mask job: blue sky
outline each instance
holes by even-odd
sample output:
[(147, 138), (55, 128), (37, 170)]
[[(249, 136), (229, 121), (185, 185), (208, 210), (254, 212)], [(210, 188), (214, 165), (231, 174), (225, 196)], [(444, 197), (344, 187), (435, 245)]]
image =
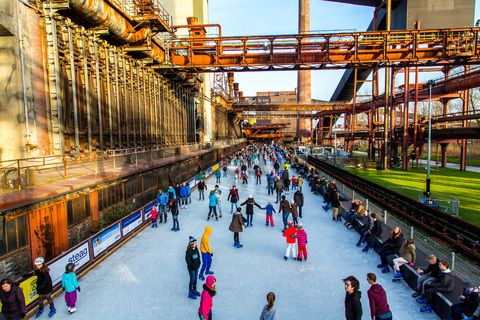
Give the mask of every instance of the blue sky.
[[(298, 29), (298, 0), (209, 0), (209, 22), (222, 24), (224, 36), (246, 35), (295, 34)], [(361, 31), (366, 30), (373, 16), (373, 8), (360, 6), (356, 6), (317, 0), (311, 0), (311, 31), (348, 30), (354, 30)], [(276, 72), (253, 72), (249, 73), (243, 72), (235, 73), (235, 79), (240, 85), (240, 89), (246, 96), (255, 95), (257, 91), (272, 91), (293, 90), (296, 86), (296, 72), (278, 71)], [(344, 71), (323, 71), (312, 71), (312, 98), (325, 100), (329, 100)], [(476, 1), (476, 19), (480, 18), (480, 0)]]

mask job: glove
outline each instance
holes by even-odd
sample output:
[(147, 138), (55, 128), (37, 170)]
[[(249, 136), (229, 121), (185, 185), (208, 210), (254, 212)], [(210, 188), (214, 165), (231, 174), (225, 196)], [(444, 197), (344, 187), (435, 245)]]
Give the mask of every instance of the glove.
[(411, 261), (408, 265), (411, 267), (415, 266), (414, 265), (413, 261), (412, 263)]
[(210, 253), (211, 257), (213, 257), (213, 253)]
[(76, 289), (77, 290), (79, 291), (77, 292), (81, 292), (81, 289), (79, 285)]

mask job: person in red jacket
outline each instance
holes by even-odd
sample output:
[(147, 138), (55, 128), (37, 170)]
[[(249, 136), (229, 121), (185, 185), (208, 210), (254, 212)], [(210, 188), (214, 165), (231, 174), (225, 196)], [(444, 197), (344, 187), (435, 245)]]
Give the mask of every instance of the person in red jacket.
[(306, 245), (308, 241), (306, 232), (303, 228), (303, 224), (301, 223), (299, 224), (298, 224), (296, 236), (297, 240), (298, 248), (298, 255), (297, 259), (298, 261), (302, 261), (302, 255), (306, 261), (307, 259), (307, 252)]
[(151, 208), (151, 223), (152, 223), (151, 227), (158, 227), (157, 221), (158, 215), (158, 211), (156, 206), (153, 206), (152, 210)]
[(206, 279), (205, 285), (204, 283), (203, 287), (203, 291), (201, 295), (200, 306), (198, 311), (198, 315), (200, 320), (212, 320), (212, 314), (213, 298), (216, 293), (216, 278), (210, 274)]
[(292, 251), (292, 255), (293, 259), (296, 259), (296, 250), (295, 246), (296, 242), (296, 234), (297, 230), (296, 230), (292, 221), (288, 221), (288, 228), (283, 232), (283, 236), (286, 238), (287, 246), (286, 253), (284, 257), (285, 261), (287, 261), (290, 255), (290, 251)]
[(386, 293), (382, 286), (375, 282), (377, 279), (375, 273), (367, 273), (367, 281), (371, 286), (367, 291), (369, 302), (371, 318), (373, 320), (392, 320), (392, 314), (390, 310), (388, 305)]

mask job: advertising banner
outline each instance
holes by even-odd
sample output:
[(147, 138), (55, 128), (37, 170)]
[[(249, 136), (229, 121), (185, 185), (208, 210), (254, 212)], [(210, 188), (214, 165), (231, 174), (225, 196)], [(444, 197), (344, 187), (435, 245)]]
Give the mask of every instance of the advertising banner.
[(121, 239), (120, 228), (120, 224), (118, 223), (96, 235), (91, 238), (93, 250), (94, 257), (96, 257), (101, 253), (107, 249), (116, 242)]
[(75, 263), (75, 269), (78, 269), (83, 266), (90, 262), (90, 251), (88, 241), (85, 241), (84, 243), (67, 253), (57, 260), (49, 264), (48, 265), (53, 285), (55, 285), (61, 282), (62, 276), (65, 271), (65, 266), (69, 263)]
[(38, 277), (34, 276), (25, 280), (20, 283), (20, 288), (22, 288), (25, 300), (25, 304), (28, 305), (33, 302), (38, 298), (38, 295), (36, 289), (37, 278)]
[(144, 219), (143, 221), (150, 219), (151, 215), (151, 211), (153, 207), (157, 205), (157, 202), (155, 201), (152, 202), (144, 206)]
[(188, 182), (191, 189), (192, 188), (195, 186), (196, 186), (196, 182), (197, 182), (196, 178), (193, 178)]
[(212, 170), (215, 171), (217, 171), (219, 168), (219, 164), (216, 164), (212, 166)]
[(212, 174), (212, 167), (209, 167), (205, 172), (205, 177), (207, 177)]
[(127, 235), (128, 234), (134, 230), (139, 226), (142, 224), (142, 211), (141, 209), (121, 220), (122, 232), (123, 236)]

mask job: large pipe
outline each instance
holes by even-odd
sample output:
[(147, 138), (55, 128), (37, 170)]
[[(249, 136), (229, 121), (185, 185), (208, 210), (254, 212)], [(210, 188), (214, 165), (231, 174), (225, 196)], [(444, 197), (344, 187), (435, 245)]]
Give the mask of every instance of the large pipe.
[(107, 26), (110, 33), (117, 38), (128, 43), (135, 43), (146, 40), (151, 33), (151, 31), (147, 28), (143, 28), (136, 31), (128, 20), (103, 0), (70, 0), (70, 8), (74, 11), (82, 15), (82, 18), (95, 25), (103, 25)]

